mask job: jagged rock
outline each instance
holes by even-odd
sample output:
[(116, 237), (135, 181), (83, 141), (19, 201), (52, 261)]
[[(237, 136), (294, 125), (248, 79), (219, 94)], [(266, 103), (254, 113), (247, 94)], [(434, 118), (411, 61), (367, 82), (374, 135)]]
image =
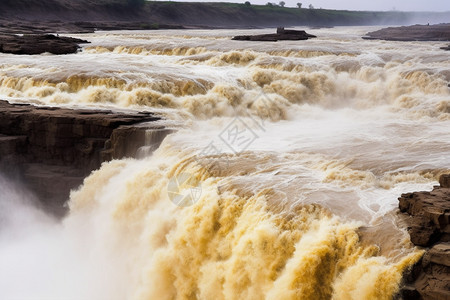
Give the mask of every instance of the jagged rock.
[[(409, 222), (411, 239), (414, 244), (421, 246), (429, 246), (442, 238), (446, 240), (448, 235), (450, 232), (450, 188), (442, 187), (436, 187), (430, 192), (418, 192), (402, 194), (402, 195), (399, 199), (399, 207), (401, 212), (406, 212), (412, 217), (408, 219)], [(448, 184), (447, 179), (440, 180), (445, 184)]]
[(399, 199), (399, 210), (407, 215), (408, 230), (411, 238), (411, 242), (418, 246), (431, 247), (424, 255), (420, 262), (416, 264), (410, 273), (405, 274), (405, 278), (406, 284), (400, 293), (404, 299), (438, 299), (446, 300), (450, 298), (450, 175), (442, 175), (439, 180), (441, 186), (437, 186), (430, 192), (416, 192), (403, 194)]
[(68, 199), (69, 191), (81, 184), (83, 179), (93, 170), (99, 168), (102, 162), (127, 156), (134, 157), (139, 147), (157, 146), (170, 131), (155, 125), (151, 122), (160, 118), (149, 112), (116, 112), (108, 110), (68, 109), (49, 107), (41, 107), (25, 104), (13, 104), (0, 100), (0, 169), (7, 174), (18, 173), (29, 187), (35, 192), (47, 208), (58, 214), (64, 213), (63, 203)]
[(310, 38), (315, 38), (316, 36), (309, 34), (302, 30), (286, 30), (282, 27), (279, 27), (276, 34), (251, 35), (236, 36), (231, 39), (235, 40), (258, 41), (268, 41), (289, 40), (306, 40)]
[(85, 43), (89, 43), (88, 41), (69, 37), (61, 37), (49, 34), (18, 35), (2, 34), (0, 37), (0, 52), (14, 54), (25, 54), (30, 55), (41, 54), (46, 52), (54, 54), (65, 54), (76, 53), (80, 47), (79, 44)]
[(449, 267), (450, 267), (450, 242), (445, 242), (437, 244), (427, 252), (423, 259), (423, 263), (426, 265), (432, 264), (433, 263), (443, 265)]

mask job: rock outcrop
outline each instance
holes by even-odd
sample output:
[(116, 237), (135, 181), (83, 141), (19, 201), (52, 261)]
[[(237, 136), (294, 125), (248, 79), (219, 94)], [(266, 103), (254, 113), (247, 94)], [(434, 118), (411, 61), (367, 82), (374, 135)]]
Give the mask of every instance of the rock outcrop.
[(12, 104), (5, 101), (0, 101), (0, 170), (7, 175), (20, 177), (37, 195), (45, 207), (59, 215), (63, 214), (66, 210), (63, 206), (69, 195), (70, 189), (76, 188), (91, 171), (99, 168), (102, 162), (116, 158), (129, 157), (135, 157), (140, 148), (146, 149), (157, 147), (164, 137), (171, 131), (156, 125), (152, 122), (161, 118), (149, 112), (116, 112), (108, 110), (72, 109), (49, 107), (42, 107), (25, 104)]
[(402, 194), (399, 200), (399, 207), (401, 212), (407, 215), (408, 230), (411, 238), (411, 242), (418, 246), (427, 247), (429, 248), (419, 263), (413, 269), (411, 273), (406, 275), (406, 286), (402, 292), (404, 299), (450, 299), (450, 175), (442, 175), (439, 180), (440, 186), (436, 186), (431, 192), (417, 192)]
[(76, 53), (80, 47), (79, 44), (85, 43), (89, 43), (88, 41), (69, 37), (62, 37), (49, 34), (43, 34), (45, 35), (38, 34), (22, 35), (2, 34), (0, 37), (0, 52), (14, 54), (20, 54), (33, 55), (45, 53), (59, 54), (67, 54)]
[(366, 33), (368, 34), (362, 38), (365, 39), (375, 39), (397, 41), (450, 41), (450, 24), (438, 24), (434, 25), (418, 25), (395, 27), (390, 27), (379, 30), (372, 32)]
[(231, 39), (233, 40), (256, 41), (270, 41), (275, 42), (281, 40), (306, 40), (310, 38), (315, 38), (316, 36), (309, 34), (302, 30), (286, 30), (282, 27), (279, 27), (276, 34), (251, 35), (236, 36)]
[[(399, 199), (399, 207), (401, 212), (404, 212), (411, 216), (409, 219), (409, 231), (412, 243), (419, 246), (428, 247), (439, 241), (450, 241), (450, 188), (441, 186), (436, 187), (430, 192), (418, 192), (403, 194)], [(440, 180), (446, 187), (448, 183), (444, 178)]]

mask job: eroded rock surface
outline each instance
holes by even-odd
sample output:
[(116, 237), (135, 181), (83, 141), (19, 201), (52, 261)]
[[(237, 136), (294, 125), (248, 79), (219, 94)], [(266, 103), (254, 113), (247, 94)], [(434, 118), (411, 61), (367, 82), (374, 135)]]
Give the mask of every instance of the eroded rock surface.
[(430, 246), (439, 241), (450, 241), (450, 228), (449, 224), (450, 214), (450, 188), (438, 187), (430, 192), (418, 192), (403, 194), (399, 199), (399, 205), (400, 211), (408, 213), (411, 217), (409, 220), (409, 232), (411, 237), (411, 241), (416, 245), (425, 247)]
[[(151, 122), (161, 118), (149, 112), (115, 112), (110, 110), (70, 109), (51, 107), (42, 107), (25, 104), (13, 104), (0, 100), (0, 168), (3, 173), (12, 176), (19, 176), (37, 195), (46, 207), (58, 214), (64, 213), (63, 203), (68, 199), (70, 189), (76, 188), (91, 171), (99, 168), (102, 162), (115, 158), (130, 157), (135, 157), (140, 147), (157, 146), (170, 131), (155, 125)], [(149, 135), (153, 138), (148, 140), (149, 132), (155, 134)]]
[(411, 242), (418, 246), (428, 247), (428, 249), (419, 263), (413, 269), (411, 273), (406, 275), (406, 286), (402, 291), (403, 299), (440, 299), (445, 300), (450, 299), (450, 175), (442, 175), (439, 181), (441, 186), (437, 186), (430, 192), (417, 192), (402, 194), (399, 200), (399, 210), (407, 215), (408, 230), (411, 238)]

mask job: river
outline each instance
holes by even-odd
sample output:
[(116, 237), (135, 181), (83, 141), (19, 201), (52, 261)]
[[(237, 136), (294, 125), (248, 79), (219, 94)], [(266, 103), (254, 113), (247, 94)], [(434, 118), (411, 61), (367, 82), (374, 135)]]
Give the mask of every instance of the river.
[(19, 56), (0, 54), (0, 96), (11, 101), (70, 107), (95, 107), (154, 111), (164, 117), (163, 126), (175, 129), (155, 152), (106, 163), (86, 178), (83, 185), (72, 192), (69, 202), (70, 212), (63, 220), (57, 220), (41, 211), (32, 195), (16, 182), (0, 177), (0, 299), (390, 299), (398, 290), (403, 271), (419, 259), (422, 252), (411, 245), (404, 223), (397, 213), (397, 199), (401, 193), (432, 188), (440, 174), (448, 172), (450, 163), (450, 64), (440, 42), (396, 42), (364, 40), (360, 37), (376, 27), (338, 27), (307, 30), (319, 38), (303, 41), (286, 41), (274, 43), (230, 41), (232, 35), (269, 33), (274, 30), (178, 30), (101, 32), (73, 35), (91, 41), (80, 53), (71, 55)]

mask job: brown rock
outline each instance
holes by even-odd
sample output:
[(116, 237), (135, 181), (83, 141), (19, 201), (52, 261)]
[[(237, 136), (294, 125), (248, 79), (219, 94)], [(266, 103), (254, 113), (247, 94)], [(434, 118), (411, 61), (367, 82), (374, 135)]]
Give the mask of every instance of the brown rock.
[(290, 40), (306, 40), (310, 38), (315, 38), (316, 36), (309, 34), (302, 30), (286, 30), (282, 27), (279, 27), (276, 34), (251, 35), (236, 36), (231, 39), (235, 40), (258, 41), (269, 41)]
[(123, 157), (138, 157), (141, 150), (145, 152), (146, 149), (155, 150), (166, 136), (173, 131), (169, 129), (155, 127), (149, 130), (144, 123), (140, 126), (121, 126), (112, 132), (110, 143), (110, 151), (106, 151), (112, 156), (108, 159), (115, 159)]
[(159, 126), (154, 126), (152, 122), (160, 118), (149, 112), (116, 112), (108, 110), (86, 110), (66, 109), (51, 107), (38, 107), (31, 105), (13, 104), (0, 100), (0, 169), (7, 174), (19, 173), (25, 182), (38, 196), (47, 208), (60, 215), (65, 211), (63, 204), (68, 198), (70, 189), (77, 187), (92, 170), (99, 168), (102, 162), (115, 158), (121, 158), (125, 156), (134, 157), (140, 147), (157, 147), (166, 135), (171, 132)]
[(439, 181), (441, 186), (435, 186), (431, 192), (418, 192), (403, 194), (399, 199), (399, 210), (407, 215), (408, 230), (410, 234), (411, 242), (419, 246), (431, 247), (424, 255), (420, 262), (414, 266), (413, 270), (404, 276), (406, 283), (400, 294), (404, 299), (440, 299), (445, 300), (450, 299), (450, 194), (449, 175), (442, 175)]
[(442, 188), (450, 188), (450, 174), (443, 174), (445, 175), (441, 175), (439, 179), (439, 183)]
[(76, 53), (80, 47), (79, 44), (84, 43), (89, 43), (88, 41), (69, 37), (61, 37), (49, 34), (18, 35), (2, 34), (0, 37), (0, 52), (14, 54), (25, 54), (30, 55), (41, 54), (46, 52), (54, 54), (65, 54)]
[[(414, 285), (405, 285), (401, 290), (400, 292), (400, 299), (407, 300), (420, 300), (424, 299), (422, 297)], [(399, 297), (394, 298), (397, 299), (399, 298)]]
[(423, 262), (425, 264), (439, 264), (445, 266), (450, 267), (450, 243), (448, 242), (442, 242), (444, 243), (439, 243), (435, 245), (424, 255)]
[(421, 263), (422, 271), (415, 283), (415, 286), (418, 292), (422, 295), (423, 299), (428, 299), (445, 300), (450, 299), (450, 243), (438, 243), (429, 250), (424, 256)]
[(401, 212), (405, 212), (411, 216), (408, 220), (410, 236), (413, 243), (420, 246), (428, 246), (446, 236), (450, 231), (450, 188), (436, 187), (430, 192), (418, 192), (403, 194), (399, 199), (399, 207)]

